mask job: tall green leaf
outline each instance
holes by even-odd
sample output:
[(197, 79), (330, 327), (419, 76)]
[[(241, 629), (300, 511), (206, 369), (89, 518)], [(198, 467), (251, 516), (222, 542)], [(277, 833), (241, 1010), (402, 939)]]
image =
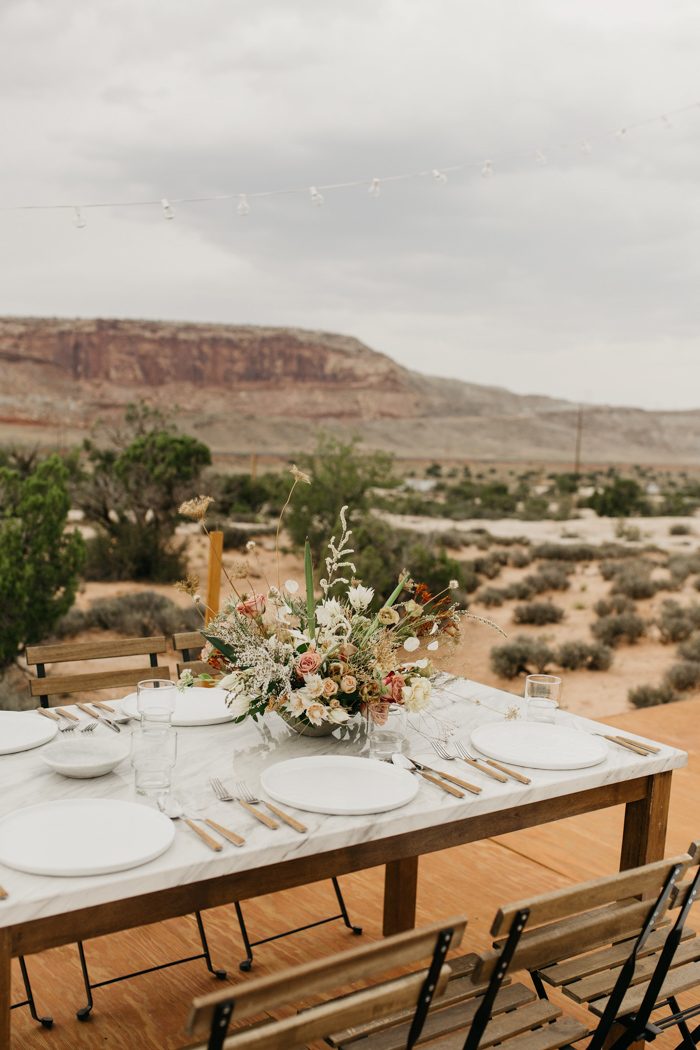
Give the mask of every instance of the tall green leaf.
[(315, 638), (315, 607), (313, 573), (313, 568), (310, 542), (307, 537), (305, 544), (305, 569), (306, 591), (307, 617), (307, 633), (310, 639)]

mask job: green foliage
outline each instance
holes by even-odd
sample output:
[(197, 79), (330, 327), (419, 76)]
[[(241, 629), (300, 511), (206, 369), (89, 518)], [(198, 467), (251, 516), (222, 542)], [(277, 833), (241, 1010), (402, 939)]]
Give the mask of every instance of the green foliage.
[(222, 516), (257, 520), (261, 514), (276, 516), (280, 513), (289, 489), (289, 475), (285, 472), (276, 473), (266, 472), (255, 478), (250, 473), (230, 474), (216, 474), (211, 479), (210, 490), (216, 501), (213, 509)]
[(564, 615), (564, 610), (549, 601), (534, 601), (516, 606), (513, 612), (514, 623), (540, 626), (562, 622)]
[(0, 467), (0, 668), (13, 662), (19, 649), (27, 644), (42, 640), (73, 603), (84, 556), (84, 545), (79, 533), (65, 531), (70, 502), (67, 484), (69, 471), (64, 462), (56, 455), (41, 461), (24, 476), (15, 470)]
[(573, 472), (565, 472), (567, 473), (556, 474), (552, 476), (552, 480), (555, 491), (561, 496), (570, 495), (575, 495), (578, 490), (580, 478), (578, 474)]
[(634, 707), (641, 708), (665, 704), (679, 700), (680, 696), (672, 687), (667, 684), (663, 684), (659, 686), (642, 685), (628, 690), (628, 700)]
[(106, 630), (133, 637), (160, 634), (170, 635), (178, 631), (197, 630), (202, 624), (201, 614), (193, 607), (183, 609), (165, 596), (152, 591), (141, 591), (112, 598), (96, 599), (87, 610), (73, 609), (57, 623), (53, 635), (58, 638), (72, 637), (87, 630)]
[(512, 679), (522, 674), (539, 673), (544, 673), (550, 664), (554, 662), (555, 655), (551, 648), (542, 641), (527, 635), (519, 635), (514, 638), (500, 645), (493, 647), (490, 654), (490, 663), (492, 671), (501, 678)]
[(591, 631), (597, 640), (608, 646), (615, 647), (624, 642), (635, 644), (646, 632), (646, 622), (634, 612), (624, 612), (602, 616), (591, 626)]
[(605, 645), (576, 640), (563, 643), (556, 652), (556, 662), (561, 668), (573, 671), (583, 669), (594, 671), (607, 671), (612, 664), (613, 652), (611, 648)]
[(86, 467), (77, 485), (77, 501), (87, 520), (96, 526), (97, 535), (90, 544), (86, 575), (90, 578), (171, 581), (183, 574), (182, 549), (173, 542), (178, 519), (178, 507), (183, 500), (196, 494), (202, 469), (212, 461), (209, 449), (198, 440), (176, 432), (159, 413), (142, 406), (132, 406), (127, 413), (124, 427), (111, 435), (110, 444), (98, 445), (92, 441), (85, 442)]
[(599, 516), (612, 517), (628, 517), (634, 515), (644, 515), (650, 513), (650, 507), (642, 488), (635, 479), (615, 477), (611, 483), (598, 490), (583, 504), (592, 508)]
[(371, 488), (396, 484), (392, 475), (393, 459), (384, 452), (361, 452), (357, 439), (345, 442), (323, 434), (319, 439), (315, 450), (311, 455), (299, 457), (300, 466), (312, 476), (312, 485), (298, 484), (285, 522), (295, 546), (302, 547), (308, 536), (315, 565), (321, 564), (328, 541), (337, 531), (340, 511), (344, 505), (348, 506), (348, 521), (352, 529), (368, 513)]

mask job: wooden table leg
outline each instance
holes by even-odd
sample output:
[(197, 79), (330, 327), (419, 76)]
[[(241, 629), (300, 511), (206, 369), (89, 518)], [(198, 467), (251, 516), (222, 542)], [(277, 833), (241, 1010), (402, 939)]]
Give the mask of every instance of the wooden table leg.
[(418, 856), (406, 858), (386, 864), (385, 875), (383, 925), (383, 935), (388, 936), (413, 928), (415, 924), (418, 871)]
[(636, 867), (663, 858), (664, 854), (671, 785), (672, 770), (647, 777), (647, 788), (644, 798), (626, 804), (620, 863), (620, 870)]
[(3, 927), (0, 931), (0, 1047), (9, 1048), (11, 1035), (11, 1014), (10, 1010), (11, 998), (11, 950), (9, 930)]

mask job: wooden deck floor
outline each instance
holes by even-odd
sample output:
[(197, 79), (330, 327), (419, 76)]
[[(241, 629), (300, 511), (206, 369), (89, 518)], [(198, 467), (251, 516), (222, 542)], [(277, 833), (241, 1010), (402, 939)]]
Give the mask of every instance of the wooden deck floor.
[[(488, 943), (487, 930), (498, 904), (617, 870), (623, 810), (612, 809), (430, 855), (421, 861), (418, 909), (419, 924), (463, 912), (470, 918), (464, 948), (477, 950)], [(13, 1050), (170, 1050), (185, 1043), (183, 1025), (192, 996), (221, 987), (198, 961), (95, 991), (95, 1012), (87, 1023), (78, 1023), (73, 1012), (84, 1002), (75, 947), (69, 946), (28, 958), (28, 963), (40, 1011), (53, 1014), (56, 1026), (48, 1032), (34, 1023), (25, 1008), (13, 1011)], [(690, 841), (700, 836), (700, 707), (696, 700), (615, 716), (614, 724), (690, 751), (690, 767), (674, 773), (667, 853), (684, 851)], [(87, 952), (94, 979), (107, 979), (120, 973), (195, 952), (198, 942), (193, 918), (184, 918), (89, 942)], [(256, 939), (331, 913), (335, 903), (329, 882), (268, 896), (244, 905), (247, 919)], [(338, 922), (259, 948), (254, 972), (261, 974), (315, 956), (329, 954), (354, 944), (354, 937)], [(373, 869), (343, 878), (342, 883), (353, 920), (362, 924), (369, 938), (381, 936), (382, 869)], [(232, 907), (206, 912), (205, 920), (215, 964), (227, 967), (233, 980), (245, 979), (236, 968), (243, 953)], [(655, 1044), (662, 1049), (679, 1041), (669, 1034)], [(20, 998), (21, 984), (17, 973), (15, 997)]]

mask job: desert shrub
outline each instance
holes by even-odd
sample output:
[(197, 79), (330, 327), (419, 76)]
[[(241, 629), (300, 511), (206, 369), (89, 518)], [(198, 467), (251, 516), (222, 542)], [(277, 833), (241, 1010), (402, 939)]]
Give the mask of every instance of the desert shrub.
[(642, 685), (628, 690), (628, 700), (634, 707), (641, 708), (660, 705), (676, 701), (680, 698), (677, 692), (667, 684), (662, 684), (658, 686)]
[(688, 638), (696, 629), (700, 629), (700, 606), (696, 605), (684, 606), (670, 598), (663, 602), (661, 611), (656, 620), (660, 633), (661, 641), (665, 643), (672, 643), (681, 642)]
[(672, 665), (666, 672), (663, 678), (663, 684), (671, 689), (679, 692), (683, 692), (691, 690), (697, 687), (700, 683), (700, 663), (688, 660), (682, 660)]
[(289, 475), (285, 472), (267, 472), (255, 477), (250, 473), (215, 474), (210, 476), (208, 489), (215, 500), (214, 510), (221, 515), (242, 520), (249, 518), (255, 520), (262, 513), (278, 516), (289, 490)]
[(485, 587), (478, 591), (474, 599), (486, 607), (498, 607), (503, 605), (504, 599), (503, 592), (501, 589), (493, 587)]
[(465, 534), (455, 529), (450, 529), (441, 533), (441, 540), (445, 547), (456, 550), (460, 550), (465, 544)]
[(515, 568), (524, 568), (531, 564), (533, 559), (531, 551), (525, 548), (517, 548), (511, 552), (509, 558), (509, 564)]
[(674, 523), (669, 528), (669, 535), (674, 536), (687, 536), (693, 534), (692, 528), (686, 524), (682, 523)]
[(504, 563), (499, 556), (505, 554), (505, 561), (507, 564), (507, 554), (504, 552), (492, 552), (488, 556), (474, 558), (471, 564), (474, 572), (489, 579), (495, 579), (500, 573)]
[(617, 614), (636, 611), (636, 606), (633, 600), (625, 595), (621, 594), (615, 594), (605, 598), (599, 599), (593, 606), (595, 614), (599, 617), (608, 616), (612, 614)]
[(615, 647), (625, 641), (629, 644), (635, 644), (646, 632), (646, 625), (644, 620), (634, 612), (624, 612), (619, 614), (612, 614), (600, 617), (591, 627), (591, 631), (597, 640), (607, 646)]
[(551, 563), (543, 563), (537, 568), (536, 572), (525, 577), (523, 582), (530, 584), (534, 593), (538, 594), (550, 590), (563, 591), (569, 589), (570, 583), (566, 569), (561, 563), (553, 562)]
[(534, 601), (516, 606), (513, 612), (513, 619), (515, 623), (539, 626), (561, 622), (564, 616), (564, 610), (548, 601)]
[(195, 607), (181, 608), (165, 596), (152, 591), (140, 591), (116, 597), (97, 599), (85, 610), (73, 609), (57, 623), (54, 635), (59, 638), (72, 637), (87, 630), (96, 629), (115, 632), (127, 636), (145, 636), (155, 634), (171, 634), (177, 631), (194, 630), (202, 625), (202, 616)]
[(673, 554), (669, 556), (667, 563), (667, 567), (672, 577), (679, 583), (684, 582), (690, 574), (700, 573), (700, 553), (692, 554)]
[(650, 507), (642, 488), (634, 479), (615, 477), (611, 483), (598, 490), (587, 500), (580, 505), (592, 507), (599, 516), (624, 518), (635, 515), (642, 515), (650, 513)]
[(561, 668), (573, 671), (583, 669), (594, 671), (604, 671), (610, 668), (613, 658), (613, 652), (611, 648), (600, 643), (591, 643), (576, 640), (563, 643), (556, 651), (556, 662)]
[(221, 524), (217, 526), (212, 523), (211, 529), (219, 528), (223, 533), (223, 546), (225, 550), (243, 550), (251, 537), (251, 532), (232, 525)]
[(696, 631), (686, 640), (681, 643), (678, 648), (678, 654), (683, 660), (696, 662), (700, 663), (700, 632)]
[(504, 597), (510, 600), (527, 601), (535, 595), (535, 591), (532, 586), (526, 579), (513, 582), (502, 589)]
[(553, 542), (546, 542), (536, 546), (533, 551), (534, 558), (546, 560), (572, 562), (596, 560), (597, 555), (596, 548), (589, 544), (582, 543), (560, 544)]
[(609, 560), (607, 559), (600, 562), (599, 569), (600, 574), (604, 580), (609, 581), (613, 580), (622, 570), (624, 563), (618, 560)]
[(537, 673), (544, 673), (549, 665), (555, 661), (554, 653), (548, 645), (540, 640), (526, 635), (520, 635), (492, 649), (490, 656), (490, 665), (494, 673), (503, 678), (512, 679), (521, 674)]
[(651, 577), (650, 568), (647, 564), (639, 562), (632, 562), (624, 565), (616, 575), (610, 593), (623, 595), (633, 600), (647, 599), (654, 596), (659, 588), (656, 582)]

